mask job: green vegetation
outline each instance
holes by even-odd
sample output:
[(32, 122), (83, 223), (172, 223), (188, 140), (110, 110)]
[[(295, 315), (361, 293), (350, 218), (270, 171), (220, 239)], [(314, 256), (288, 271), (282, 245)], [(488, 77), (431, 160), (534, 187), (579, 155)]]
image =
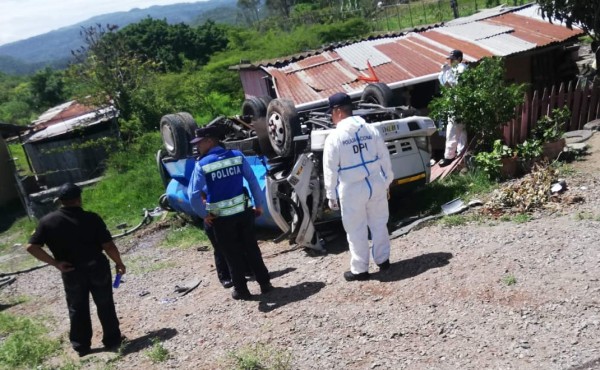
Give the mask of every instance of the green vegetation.
[(211, 245), (204, 231), (198, 226), (188, 223), (182, 225), (174, 222), (171, 225), (166, 235), (162, 245), (169, 248), (177, 248), (186, 249), (192, 247), (197, 247), (207, 245)]
[(501, 132), (498, 128), (503, 126), (514, 117), (514, 110), (523, 100), (525, 84), (510, 84), (505, 81), (504, 62), (502, 58), (484, 58), (478, 65), (467, 69), (460, 76), (459, 84), (452, 87), (442, 86), (440, 96), (433, 99), (429, 106), (433, 118), (445, 121), (452, 116), (458, 122), (464, 122), (467, 126), (467, 131), (473, 134), (475, 141), (475, 148), (479, 151), (488, 151), (492, 149), (495, 141), (501, 138)]
[(230, 352), (226, 361), (227, 363), (226, 368), (240, 370), (288, 370), (292, 368), (292, 357), (290, 353), (284, 350), (271, 348), (263, 344), (254, 344), (254, 345)]
[(2, 368), (11, 369), (23, 367), (30, 368), (34, 368), (43, 363), (43, 360), (59, 350), (61, 344), (56, 340), (51, 340), (44, 335), (48, 332), (42, 324), (31, 319), (12, 315), (0, 311), (0, 334), (3, 338), (0, 344), (0, 365)]
[(515, 275), (509, 274), (502, 278), (502, 281), (505, 285), (510, 286), (515, 285), (517, 282)]
[(159, 338), (152, 338), (152, 347), (146, 352), (147, 356), (154, 364), (161, 363), (165, 361), (169, 358), (169, 352), (163, 345)]
[(117, 225), (125, 223), (130, 228), (138, 224), (142, 221), (144, 209), (152, 210), (156, 207), (159, 197), (164, 191), (156, 166), (155, 157), (156, 150), (161, 147), (161, 141), (158, 132), (145, 134), (128, 145), (128, 149), (115, 152), (110, 158), (104, 180), (92, 187), (84, 188), (82, 196), (84, 208), (100, 214), (104, 219), (109, 229), (113, 229)]
[(512, 217), (512, 221), (516, 223), (525, 223), (531, 221), (532, 218), (530, 214), (525, 213), (522, 213), (515, 215)]
[(477, 197), (478, 195), (490, 192), (498, 185), (483, 172), (479, 171), (471, 171), (464, 174), (455, 174), (429, 184), (424, 188), (407, 198), (397, 197), (392, 198), (390, 220), (392, 222), (396, 222), (404, 218), (418, 214), (421, 215), (430, 215), (440, 213), (442, 205), (457, 198), (461, 198), (463, 201), (467, 202)]

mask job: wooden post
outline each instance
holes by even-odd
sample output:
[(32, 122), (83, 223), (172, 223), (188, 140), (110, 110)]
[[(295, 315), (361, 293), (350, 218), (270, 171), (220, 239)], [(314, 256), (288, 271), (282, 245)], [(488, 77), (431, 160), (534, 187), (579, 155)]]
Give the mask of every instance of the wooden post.
[(564, 82), (561, 82), (558, 93), (557, 102), (557, 106), (555, 107), (563, 107), (565, 103), (565, 87)]
[(521, 142), (525, 141), (528, 136), (529, 130), (528, 131), (529, 126), (530, 116), (531, 105), (530, 96), (527, 94), (525, 94), (524, 103), (522, 109), (520, 129), (520, 133), (519, 135)]
[(598, 107), (600, 92), (600, 87), (594, 86), (592, 86), (589, 111), (587, 119), (587, 122), (591, 121), (597, 118), (598, 116), (597, 111), (598, 113)]
[(573, 98), (573, 101), (571, 113), (571, 119), (569, 127), (567, 127), (567, 131), (577, 130), (578, 128), (579, 121), (582, 96), (582, 90), (575, 88), (572, 94)]
[(530, 133), (532, 129), (536, 127), (537, 122), (540, 116), (540, 101), (539, 94), (538, 90), (535, 90), (533, 94), (531, 108), (530, 113), (529, 130)]
[(589, 85), (587, 84), (583, 87), (582, 92), (582, 104), (580, 109), (580, 113), (577, 126), (577, 129), (581, 129), (588, 121), (587, 120), (589, 104), (591, 90)]
[(551, 111), (551, 109), (549, 109), (549, 102), (548, 89), (545, 87), (542, 94), (540, 106), (540, 116), (542, 117), (548, 115), (550, 115)]
[(550, 111), (554, 110), (557, 106), (557, 90), (556, 85), (553, 85), (550, 94), (549, 107), (549, 111)]

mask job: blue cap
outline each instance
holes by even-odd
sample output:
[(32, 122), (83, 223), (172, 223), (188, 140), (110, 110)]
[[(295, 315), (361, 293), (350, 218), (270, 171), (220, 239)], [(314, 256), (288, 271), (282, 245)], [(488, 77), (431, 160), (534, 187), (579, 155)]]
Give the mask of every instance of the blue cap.
[(352, 105), (352, 101), (349, 95), (340, 92), (332, 95), (328, 98), (329, 102), (329, 108), (326, 113), (330, 114), (334, 108), (342, 106)]
[(195, 131), (195, 138), (190, 141), (190, 144), (195, 144), (202, 140), (204, 138), (211, 137), (209, 138), (214, 138), (218, 139), (223, 136), (222, 130), (219, 128), (215, 126), (207, 126), (209, 127), (197, 128)]

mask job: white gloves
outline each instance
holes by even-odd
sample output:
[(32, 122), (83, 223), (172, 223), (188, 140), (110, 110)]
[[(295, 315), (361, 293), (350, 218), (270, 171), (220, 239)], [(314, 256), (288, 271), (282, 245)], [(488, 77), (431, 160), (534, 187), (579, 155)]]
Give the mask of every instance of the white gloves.
[(328, 202), (329, 208), (332, 210), (339, 210), (339, 205), (337, 199), (329, 199)]

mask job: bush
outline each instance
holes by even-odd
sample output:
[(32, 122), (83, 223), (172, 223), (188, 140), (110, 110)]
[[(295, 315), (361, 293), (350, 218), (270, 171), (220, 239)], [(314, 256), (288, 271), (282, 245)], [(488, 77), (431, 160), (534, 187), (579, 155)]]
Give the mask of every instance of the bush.
[(464, 123), (468, 131), (476, 138), (476, 148), (483, 150), (491, 150), (494, 141), (501, 138), (501, 127), (510, 121), (515, 116), (515, 108), (523, 102), (524, 84), (510, 84), (504, 81), (504, 64), (502, 58), (484, 58), (479, 65), (467, 69), (460, 77), (458, 84), (453, 87), (441, 87), (441, 96), (433, 99), (429, 106), (430, 112), (434, 119), (446, 121), (450, 116), (454, 116), (457, 122)]

